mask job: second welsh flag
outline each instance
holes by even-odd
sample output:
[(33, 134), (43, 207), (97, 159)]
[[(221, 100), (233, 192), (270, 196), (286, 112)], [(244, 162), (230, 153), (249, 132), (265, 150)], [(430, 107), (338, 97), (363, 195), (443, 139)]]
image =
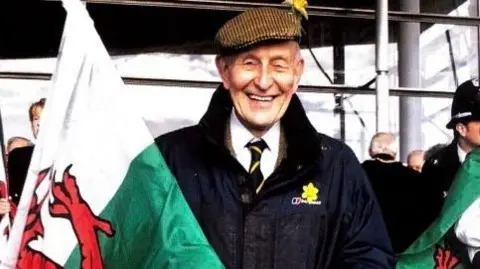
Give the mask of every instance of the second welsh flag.
[[(480, 149), (475, 149), (468, 154), (466, 159), (457, 173), (450, 189), (444, 205), (439, 216), (421, 236), (403, 253), (398, 256), (397, 269), (457, 269), (470, 268), (469, 265), (462, 264), (462, 260), (455, 252), (447, 234), (455, 227), (455, 225), (465, 211), (480, 195)], [(468, 264), (467, 258), (463, 261)]]
[(47, 100), (38, 138), (9, 243), (9, 252), (7, 258), (0, 268), (22, 269), (67, 268), (97, 269), (106, 268), (224, 268), (208, 242), (156, 146), (150, 133), (141, 117), (134, 111), (130, 110), (123, 83), (96, 31), (84, 5), (78, 0), (63, 0), (67, 18), (52, 90)]

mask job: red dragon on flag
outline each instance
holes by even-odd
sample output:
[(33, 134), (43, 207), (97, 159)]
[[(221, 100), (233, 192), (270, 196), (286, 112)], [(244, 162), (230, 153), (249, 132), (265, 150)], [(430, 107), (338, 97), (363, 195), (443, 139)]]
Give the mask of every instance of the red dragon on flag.
[(460, 264), (460, 260), (453, 254), (452, 250), (449, 249), (445, 247), (445, 248), (439, 245), (436, 245), (436, 250), (434, 254), (435, 265), (435, 269), (452, 269), (456, 267), (456, 266)]
[[(69, 220), (79, 244), (82, 258), (80, 268), (85, 269), (100, 269), (104, 268), (103, 261), (101, 255), (97, 231), (101, 231), (110, 237), (114, 236), (115, 232), (110, 222), (95, 215), (92, 211), (89, 205), (83, 198), (78, 187), (75, 176), (70, 174), (71, 164), (63, 171), (63, 177), (61, 182), (54, 182), (56, 171), (50, 174), (51, 187), (53, 200), (48, 206), (50, 215), (57, 218), (63, 218)], [(17, 264), (17, 269), (29, 269), (33, 268), (50, 269), (57, 269), (62, 267), (49, 258), (45, 254), (30, 247), (29, 243), (44, 235), (44, 228), (40, 214), (40, 211), (48, 197), (48, 193), (39, 199), (36, 194), (36, 190), (47, 177), (51, 169), (50, 167), (41, 171), (37, 178), (35, 190), (31, 200)]]

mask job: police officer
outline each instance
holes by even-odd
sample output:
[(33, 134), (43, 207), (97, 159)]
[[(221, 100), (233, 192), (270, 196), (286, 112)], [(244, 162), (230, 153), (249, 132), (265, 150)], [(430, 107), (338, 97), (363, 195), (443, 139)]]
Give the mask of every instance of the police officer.
[[(428, 185), (432, 203), (429, 211), (434, 216), (438, 216), (444, 200), (459, 168), (464, 161), (468, 153), (473, 149), (480, 146), (480, 89), (477, 78), (463, 83), (456, 89), (453, 100), (451, 111), (451, 119), (446, 127), (453, 130), (454, 134), (454, 139), (449, 145), (441, 149), (430, 158), (426, 160), (422, 173), (422, 178)], [(472, 218), (474, 223), (480, 224), (479, 214), (480, 206), (480, 200), (473, 203), (472, 208), (467, 208), (450, 234), (451, 243), (464, 262), (468, 262), (472, 260), (479, 246), (471, 242), (480, 240), (478, 233), (478, 225), (472, 225)], [(464, 247), (458, 245), (457, 239), (467, 246), (468, 253), (466, 253)]]

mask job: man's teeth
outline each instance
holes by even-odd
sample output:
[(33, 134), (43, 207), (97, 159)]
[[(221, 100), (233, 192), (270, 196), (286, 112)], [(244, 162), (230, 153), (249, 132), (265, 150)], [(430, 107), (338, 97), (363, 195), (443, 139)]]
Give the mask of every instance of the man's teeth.
[(259, 101), (269, 101), (273, 100), (273, 97), (271, 96), (261, 96), (253, 95), (249, 95), (249, 98)]

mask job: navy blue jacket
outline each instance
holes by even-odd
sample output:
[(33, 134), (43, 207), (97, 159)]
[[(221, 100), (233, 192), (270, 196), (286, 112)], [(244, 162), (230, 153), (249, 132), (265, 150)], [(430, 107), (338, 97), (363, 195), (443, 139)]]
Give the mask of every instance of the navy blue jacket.
[[(286, 156), (267, 180), (260, 192), (256, 194), (246, 171), (225, 146), (227, 125), (232, 108), (232, 103), (228, 92), (220, 86), (213, 96), (207, 111), (199, 124), (159, 136), (155, 141), (176, 178), (185, 197), (209, 241), (227, 268), (235, 269), (246, 268), (306, 269), (351, 268), (394, 268), (395, 263), (386, 229), (377, 203), (361, 166), (351, 149), (341, 142), (316, 132), (308, 120), (298, 97), (294, 95), (281, 123), (286, 143)], [(318, 190), (316, 197), (305, 192), (309, 185), (309, 189)]]

